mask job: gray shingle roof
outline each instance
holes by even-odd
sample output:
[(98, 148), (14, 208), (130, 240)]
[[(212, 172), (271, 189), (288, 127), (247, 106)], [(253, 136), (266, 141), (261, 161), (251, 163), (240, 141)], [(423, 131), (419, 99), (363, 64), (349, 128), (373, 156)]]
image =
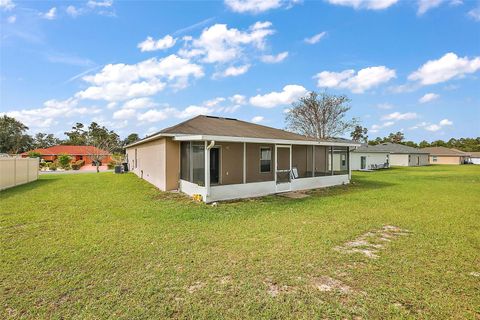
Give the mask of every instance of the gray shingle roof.
[(428, 147), (420, 149), (424, 151), (425, 151), (431, 154), (431, 155), (444, 156), (468, 156), (468, 153), (459, 150), (446, 148), (447, 147)]
[(408, 146), (387, 142), (389, 143), (383, 143), (376, 145), (363, 145), (355, 150), (354, 152), (360, 152), (358, 153), (365, 152), (380, 153), (403, 154), (427, 154), (430, 152), (423, 151), (420, 149)]

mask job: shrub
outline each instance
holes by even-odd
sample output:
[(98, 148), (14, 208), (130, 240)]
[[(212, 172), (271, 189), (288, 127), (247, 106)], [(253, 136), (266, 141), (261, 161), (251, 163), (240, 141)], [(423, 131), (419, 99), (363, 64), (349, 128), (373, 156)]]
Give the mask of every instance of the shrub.
[(58, 162), (61, 168), (67, 170), (71, 169), (70, 168), (70, 165), (72, 158), (70, 155), (64, 154), (60, 154), (58, 157)]
[(71, 168), (74, 170), (79, 170), (84, 164), (84, 160), (79, 160), (71, 164)]
[(29, 152), (28, 153), (28, 157), (31, 158), (40, 158), (41, 156), (41, 154), (39, 152), (31, 151)]
[(56, 162), (52, 162), (48, 164), (49, 169), (53, 171), (56, 171), (58, 167), (58, 164)]
[(117, 165), (116, 161), (112, 160), (107, 164), (108, 169), (115, 169), (113, 168)]

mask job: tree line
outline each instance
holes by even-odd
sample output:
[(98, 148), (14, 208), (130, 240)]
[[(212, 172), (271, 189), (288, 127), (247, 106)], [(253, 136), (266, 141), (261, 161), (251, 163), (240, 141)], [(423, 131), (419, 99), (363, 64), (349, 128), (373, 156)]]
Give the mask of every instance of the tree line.
[(71, 130), (65, 133), (67, 139), (61, 139), (50, 133), (37, 133), (33, 135), (26, 134), (29, 128), (24, 124), (14, 118), (5, 115), (0, 118), (0, 153), (17, 154), (29, 151), (35, 149), (46, 148), (57, 145), (77, 145), (82, 146), (91, 145), (111, 153), (124, 153), (123, 147), (140, 139), (138, 133), (132, 133), (122, 140), (118, 134), (111, 130), (94, 122), (87, 126), (81, 123), (76, 123)]

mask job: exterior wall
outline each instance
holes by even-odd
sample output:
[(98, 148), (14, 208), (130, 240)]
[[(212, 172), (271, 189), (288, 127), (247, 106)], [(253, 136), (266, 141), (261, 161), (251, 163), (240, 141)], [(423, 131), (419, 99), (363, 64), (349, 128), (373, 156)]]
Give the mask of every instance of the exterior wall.
[(351, 152), (351, 170), (361, 170), (361, 158), (362, 156), (366, 157), (366, 169), (369, 169), (371, 165), (378, 165), (386, 163), (386, 158), (387, 160), (388, 153), (367, 153)]
[(166, 138), (165, 150), (166, 160), (165, 170), (166, 180), (166, 190), (175, 190), (179, 188), (180, 166), (180, 143), (175, 141), (171, 138)]
[(471, 160), (473, 164), (475, 164), (480, 165), (480, 158), (474, 157), (472, 157)]
[[(271, 144), (261, 144), (247, 143), (246, 148), (247, 149), (246, 156), (247, 161), (246, 166), (246, 182), (249, 183), (253, 182), (274, 181), (275, 151), (275, 145)], [(271, 171), (267, 173), (260, 173), (260, 147), (270, 147), (272, 152), (271, 153)]]
[[(127, 149), (128, 160), (130, 171), (134, 172), (138, 176), (144, 179), (154, 185), (161, 190), (165, 191), (167, 186), (166, 181), (166, 138), (163, 138), (148, 142)], [(135, 159), (135, 149), (137, 154)]]
[(39, 158), (0, 158), (0, 190), (2, 190), (19, 185), (34, 181), (38, 179), (39, 163)]
[(425, 166), (429, 164), (429, 155), (427, 154), (412, 154), (411, 153), (410, 158), (409, 166)]
[(433, 157), (435, 156), (430, 155), (429, 160), (430, 164), (452, 164), (456, 165), (463, 164), (464, 158), (465, 157), (455, 156), (436, 156), (436, 160), (438, 161), (433, 161)]
[(221, 170), (220, 179), (220, 184), (225, 185), (234, 184), (238, 184), (243, 183), (243, 157), (244, 147), (243, 143), (238, 143), (220, 142), (215, 144), (215, 146), (220, 146), (220, 172)]
[(408, 158), (408, 154), (391, 154), (390, 157), (390, 165), (393, 166), (408, 166), (409, 164)]

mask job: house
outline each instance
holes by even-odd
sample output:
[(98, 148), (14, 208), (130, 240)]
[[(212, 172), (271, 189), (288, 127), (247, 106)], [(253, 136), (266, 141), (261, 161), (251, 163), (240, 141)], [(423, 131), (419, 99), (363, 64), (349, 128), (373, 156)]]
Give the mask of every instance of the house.
[(273, 128), (234, 119), (201, 115), (161, 131), (127, 146), (126, 150), (129, 167), (134, 173), (162, 190), (178, 190), (191, 196), (198, 195), (206, 202), (262, 196), (275, 193), (324, 187), (349, 183), (350, 179), (349, 149), (360, 145), (349, 140), (339, 139), (320, 140)]
[(351, 170), (370, 170), (380, 168), (388, 168), (390, 161), (389, 162), (390, 153), (384, 150), (380, 150), (371, 146), (365, 144), (358, 148), (352, 151), (351, 156)]
[(470, 161), (470, 154), (456, 149), (451, 149), (444, 147), (438, 146), (440, 147), (429, 147), (420, 149), (430, 153), (429, 160), (430, 164), (452, 164), (457, 165), (471, 162)]
[(83, 160), (85, 165), (93, 164), (92, 163), (96, 157), (101, 156), (102, 158), (100, 161), (104, 164), (106, 164), (112, 160), (109, 152), (100, 149), (93, 146), (60, 145), (56, 145), (48, 148), (35, 149), (21, 154), (22, 157), (28, 157), (28, 153), (33, 152), (40, 153), (43, 160), (47, 162), (52, 162), (57, 160), (58, 156), (62, 154), (66, 154), (72, 156), (72, 162)]
[[(351, 165), (353, 167), (362, 169), (362, 161), (367, 161), (367, 154), (376, 154), (376, 158), (372, 158), (372, 163), (384, 160), (385, 158), (385, 163), (389, 166), (422, 166), (430, 164), (428, 159), (429, 153), (416, 148), (400, 144), (386, 142), (388, 143), (383, 143), (360, 148), (351, 153), (355, 155), (352, 161), (355, 159), (356, 163)], [(357, 150), (359, 151), (357, 156)], [(367, 170), (368, 166), (366, 166)]]
[(470, 160), (472, 164), (480, 164), (480, 152), (470, 152)]

